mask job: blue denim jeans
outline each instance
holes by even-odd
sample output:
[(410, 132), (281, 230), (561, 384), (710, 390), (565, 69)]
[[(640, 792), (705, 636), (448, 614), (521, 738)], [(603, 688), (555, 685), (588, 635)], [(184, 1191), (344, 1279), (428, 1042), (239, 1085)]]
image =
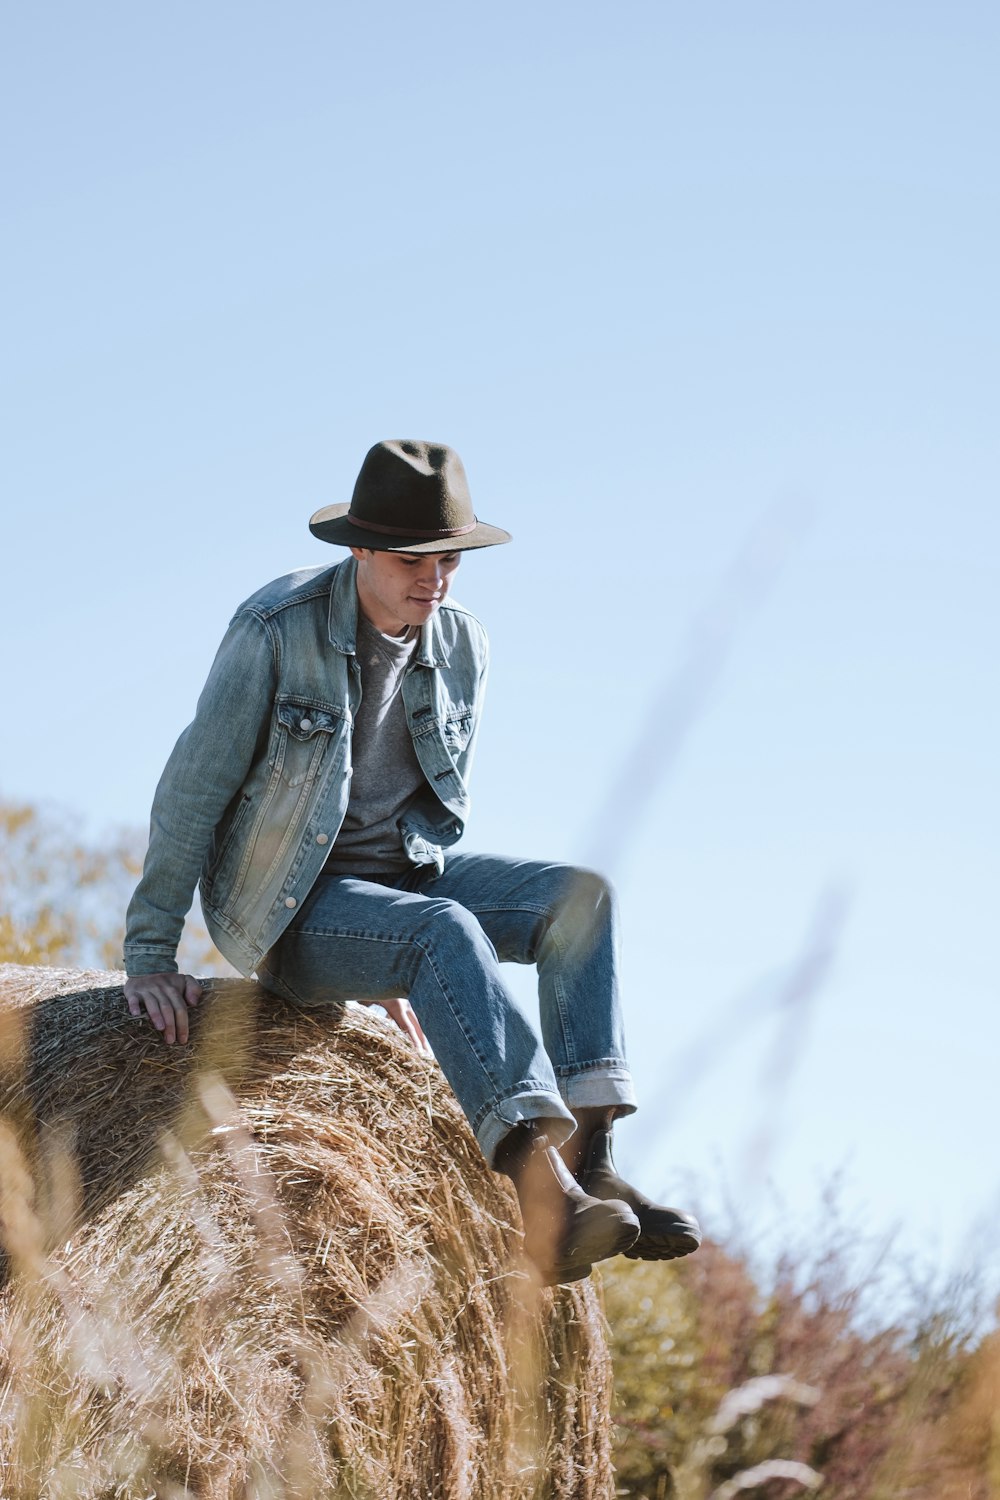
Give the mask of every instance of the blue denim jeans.
[[(614, 895), (601, 877), (576, 867), (485, 855), (449, 853), (441, 875), (433, 866), (416, 867), (397, 877), (320, 876), (296, 916), (257, 971), (263, 985), (306, 1005), (407, 996), (490, 1165), (502, 1139), (516, 1123), (540, 1117), (551, 1121), (553, 1138), (565, 1139), (575, 1128), (571, 1108), (614, 1105), (620, 1115), (635, 1111), (635, 1096), (626, 1060), (617, 982), (616, 917)], [(529, 1023), (506, 986), (499, 967), (502, 962), (537, 964), (541, 1034)]]

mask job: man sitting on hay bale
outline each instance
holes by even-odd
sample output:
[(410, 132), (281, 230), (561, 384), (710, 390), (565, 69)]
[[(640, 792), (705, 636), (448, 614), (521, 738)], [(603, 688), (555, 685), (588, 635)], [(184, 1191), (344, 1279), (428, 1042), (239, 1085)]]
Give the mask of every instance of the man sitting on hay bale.
[[(617, 986), (614, 898), (599, 875), (569, 866), (454, 852), (469, 812), (468, 776), (483, 703), (489, 646), (481, 624), (447, 596), (463, 551), (510, 541), (509, 533), (476, 520), (460, 458), (447, 447), (418, 440), (376, 443), (365, 458), (350, 504), (324, 507), (310, 521), (315, 537), (350, 548), (351, 556), (332, 568), (301, 570), (269, 583), (237, 609), (201, 695), (194, 720), (177, 741), (156, 791), (144, 872), (129, 907), (125, 948), (129, 1011), (147, 1016), (169, 1044), (188, 1040), (187, 1008), (201, 996), (197, 980), (177, 972), (176, 949), (196, 882), (212, 940), (240, 972), (302, 1005), (380, 1002), (417, 1047), (431, 1046), (491, 1166), (512, 1177), (520, 1200), (527, 1252), (545, 1283), (571, 1282), (617, 1251), (642, 1259), (672, 1258), (696, 1250), (701, 1234), (694, 1218), (652, 1202), (617, 1176), (611, 1156), (612, 1121), (637, 1107), (625, 1055)], [(526, 1020), (505, 986), (499, 966), (504, 961), (538, 964), (541, 1037)]]

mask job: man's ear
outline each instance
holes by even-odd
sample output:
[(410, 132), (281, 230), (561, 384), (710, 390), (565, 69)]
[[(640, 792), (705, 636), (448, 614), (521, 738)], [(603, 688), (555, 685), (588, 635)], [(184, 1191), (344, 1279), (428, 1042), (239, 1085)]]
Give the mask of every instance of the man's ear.
[(370, 554), (370, 549), (364, 549), (351, 545), (349, 550), (355, 558), (356, 560), (360, 561)]

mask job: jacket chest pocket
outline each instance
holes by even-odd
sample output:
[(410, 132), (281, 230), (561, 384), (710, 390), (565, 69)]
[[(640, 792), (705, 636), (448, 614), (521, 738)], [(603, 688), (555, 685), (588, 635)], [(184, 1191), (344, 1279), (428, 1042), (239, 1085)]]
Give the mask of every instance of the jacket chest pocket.
[(335, 743), (337, 735), (346, 729), (346, 721), (342, 711), (333, 706), (311, 702), (298, 697), (279, 699), (276, 708), (276, 718), (272, 741), (271, 763), (274, 770), (289, 787), (295, 788), (315, 778)]

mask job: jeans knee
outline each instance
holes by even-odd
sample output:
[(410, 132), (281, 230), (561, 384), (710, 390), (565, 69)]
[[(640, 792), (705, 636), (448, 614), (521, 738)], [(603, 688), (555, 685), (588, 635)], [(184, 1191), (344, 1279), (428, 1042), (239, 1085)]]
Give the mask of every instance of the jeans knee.
[(430, 946), (490, 957), (496, 961), (495, 950), (475, 915), (457, 901), (442, 898), (433, 901), (433, 909), (425, 912), (422, 923), (426, 940)]
[(568, 905), (596, 913), (606, 913), (613, 917), (617, 907), (617, 896), (614, 888), (608, 879), (599, 873), (584, 867), (568, 866), (567, 901)]

